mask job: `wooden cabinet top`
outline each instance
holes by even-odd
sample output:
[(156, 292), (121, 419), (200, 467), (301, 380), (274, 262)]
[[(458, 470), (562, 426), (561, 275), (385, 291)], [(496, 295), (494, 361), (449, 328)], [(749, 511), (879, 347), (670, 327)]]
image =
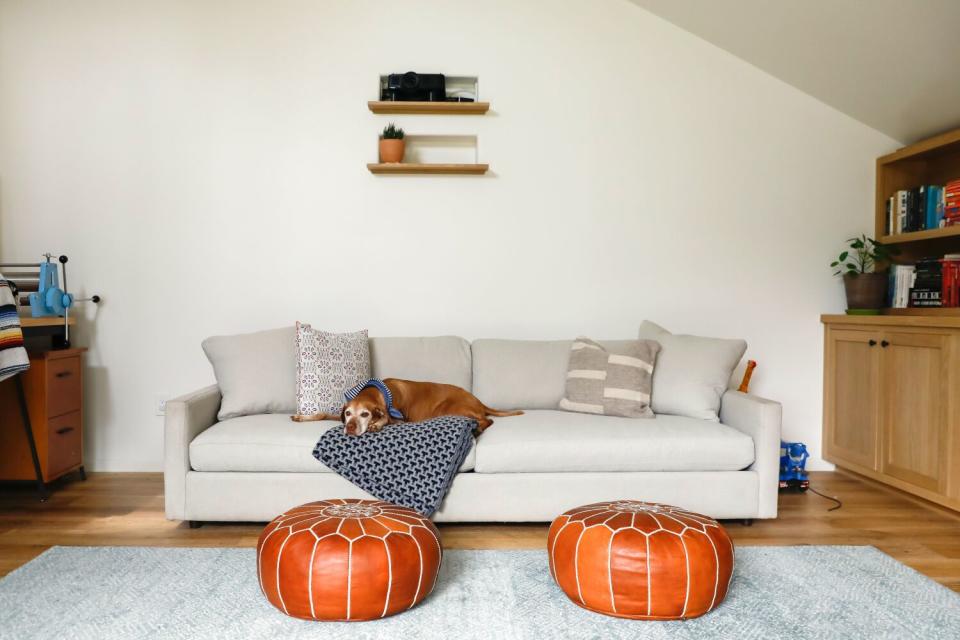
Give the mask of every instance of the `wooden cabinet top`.
[(917, 316), (895, 315), (877, 315), (873, 316), (863, 315), (829, 314), (823, 314), (820, 319), (823, 324), (838, 325), (850, 325), (880, 327), (926, 327), (937, 328), (960, 329), (960, 316)]
[(31, 360), (54, 360), (64, 358), (74, 357), (87, 351), (87, 348), (82, 347), (80, 348), (56, 349), (37, 351), (28, 351), (28, 354)]

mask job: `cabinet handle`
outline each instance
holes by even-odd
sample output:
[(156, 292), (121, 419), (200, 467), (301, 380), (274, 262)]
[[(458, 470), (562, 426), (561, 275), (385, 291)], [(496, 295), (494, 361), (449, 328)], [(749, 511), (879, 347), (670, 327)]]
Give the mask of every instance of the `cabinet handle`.
[(55, 373), (55, 377), (59, 378), (63, 378), (68, 377), (71, 375), (71, 371), (62, 371)]
[(890, 343), (886, 340), (882, 340), (881, 343), (881, 347), (886, 348)]
[(57, 430), (56, 429), (56, 434), (61, 435), (63, 435), (70, 432), (74, 430), (74, 427), (70, 426), (66, 427), (63, 427)]
[(877, 341), (873, 339), (871, 339), (868, 341), (868, 345), (872, 347), (876, 345), (877, 343)]

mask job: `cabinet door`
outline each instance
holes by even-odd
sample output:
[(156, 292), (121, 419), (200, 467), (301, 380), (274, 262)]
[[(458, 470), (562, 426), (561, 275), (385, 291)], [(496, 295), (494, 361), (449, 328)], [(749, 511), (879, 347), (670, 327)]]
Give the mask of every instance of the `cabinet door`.
[(849, 462), (874, 470), (878, 469), (879, 424), (878, 387), (880, 347), (880, 333), (872, 331), (840, 330), (828, 328), (826, 336), (824, 407), (826, 429), (824, 446), (826, 458), (837, 463)]
[(924, 489), (941, 492), (946, 488), (948, 386), (949, 382), (948, 355), (948, 338), (941, 334), (906, 331), (884, 333), (882, 340), (881, 384), (883, 397), (881, 415), (882, 437), (882, 451), (881, 472)]

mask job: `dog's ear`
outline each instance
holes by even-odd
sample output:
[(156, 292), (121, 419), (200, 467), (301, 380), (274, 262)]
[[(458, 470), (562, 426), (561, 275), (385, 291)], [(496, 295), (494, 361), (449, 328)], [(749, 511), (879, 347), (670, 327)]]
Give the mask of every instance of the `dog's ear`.
[(380, 408), (376, 407), (372, 409), (372, 416), (374, 420), (380, 420), (385, 414)]
[(346, 406), (348, 405), (344, 405), (341, 410), (340, 415), (340, 421), (345, 424), (345, 414)]

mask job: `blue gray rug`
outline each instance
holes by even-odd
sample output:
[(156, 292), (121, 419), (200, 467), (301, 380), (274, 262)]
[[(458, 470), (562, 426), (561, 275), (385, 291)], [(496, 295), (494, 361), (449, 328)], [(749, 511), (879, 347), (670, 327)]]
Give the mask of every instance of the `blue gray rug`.
[(880, 638), (955, 639), (960, 637), (960, 597), (872, 547), (822, 547), (738, 547), (736, 569), (727, 600), (709, 615), (683, 622), (646, 622), (617, 619), (591, 613), (570, 603), (551, 580), (544, 551), (446, 551), (435, 592), (413, 610), (381, 621), (358, 623), (317, 623), (290, 619), (269, 605), (258, 590), (254, 549), (202, 549), (115, 547), (55, 547), (0, 581), (0, 638), (17, 640), (154, 638), (323, 639), (424, 638), (467, 639), (652, 638), (688, 639), (721, 638)]

